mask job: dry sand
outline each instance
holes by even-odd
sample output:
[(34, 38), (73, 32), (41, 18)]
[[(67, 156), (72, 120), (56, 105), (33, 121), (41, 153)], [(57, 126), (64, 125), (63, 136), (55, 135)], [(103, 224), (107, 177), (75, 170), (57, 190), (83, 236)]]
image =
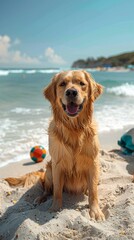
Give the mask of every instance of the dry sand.
[[(133, 177), (134, 171), (134, 157), (127, 157), (123, 155), (119, 149), (118, 150), (108, 151), (101, 151), (100, 155), (101, 169), (100, 181), (98, 187), (99, 192), (100, 206), (106, 217), (106, 221), (102, 222), (97, 222), (89, 218), (88, 209), (88, 198), (86, 195), (76, 196), (63, 193), (63, 208), (60, 212), (54, 213), (49, 213), (49, 208), (52, 203), (52, 196), (44, 203), (35, 207), (33, 204), (34, 200), (42, 191), (40, 184), (27, 189), (21, 187), (19, 188), (11, 188), (6, 181), (0, 180), (0, 240), (6, 240), (17, 239), (22, 240), (26, 239), (37, 240), (65, 240), (69, 239), (84, 240), (96, 240), (100, 239), (115, 240), (119, 239), (123, 240), (130, 239), (134, 239), (134, 181)], [(11, 167), (13, 172), (12, 176), (19, 176), (24, 173), (36, 170), (41, 168), (43, 164), (33, 164), (25, 161), (6, 167), (1, 170), (1, 177), (11, 176)]]

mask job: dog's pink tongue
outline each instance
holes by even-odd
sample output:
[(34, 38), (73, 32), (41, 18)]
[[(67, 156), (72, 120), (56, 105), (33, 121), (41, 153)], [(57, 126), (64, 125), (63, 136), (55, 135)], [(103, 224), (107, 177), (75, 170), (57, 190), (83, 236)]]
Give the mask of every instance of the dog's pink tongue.
[(67, 110), (69, 114), (73, 115), (77, 113), (78, 109), (78, 106), (75, 104), (68, 104), (67, 106)]

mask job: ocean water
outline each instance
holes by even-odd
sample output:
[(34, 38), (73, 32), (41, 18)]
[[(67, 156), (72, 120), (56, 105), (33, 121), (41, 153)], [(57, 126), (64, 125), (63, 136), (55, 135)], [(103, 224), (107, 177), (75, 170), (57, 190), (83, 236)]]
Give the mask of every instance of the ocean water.
[[(26, 70), (21, 69), (17, 70), (0, 70), (0, 157), (0, 168), (10, 163), (19, 161), (29, 159), (29, 152), (32, 147), (36, 145), (42, 145), (48, 150), (48, 140), (47, 131), (50, 115), (51, 117), (51, 110), (49, 102), (44, 99), (43, 92), (43, 88), (49, 84), (51, 78), (60, 70), (55, 69), (41, 70), (32, 69)], [(96, 81), (104, 86), (104, 93), (95, 104), (95, 115), (99, 128), (100, 132), (110, 131), (123, 128), (130, 125), (134, 125), (134, 72), (91, 72)]]

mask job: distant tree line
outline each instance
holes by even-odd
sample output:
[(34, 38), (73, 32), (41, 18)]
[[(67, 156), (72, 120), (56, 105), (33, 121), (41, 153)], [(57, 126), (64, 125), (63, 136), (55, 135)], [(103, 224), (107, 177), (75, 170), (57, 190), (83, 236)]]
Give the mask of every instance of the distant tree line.
[(96, 58), (91, 57), (86, 59), (87, 60), (80, 59), (76, 61), (72, 64), (72, 68), (88, 68), (105, 67), (115, 67), (120, 66), (127, 67), (129, 65), (134, 65), (134, 52), (127, 52), (129, 53), (125, 53), (121, 54), (106, 58), (107, 57), (99, 57), (95, 59)]

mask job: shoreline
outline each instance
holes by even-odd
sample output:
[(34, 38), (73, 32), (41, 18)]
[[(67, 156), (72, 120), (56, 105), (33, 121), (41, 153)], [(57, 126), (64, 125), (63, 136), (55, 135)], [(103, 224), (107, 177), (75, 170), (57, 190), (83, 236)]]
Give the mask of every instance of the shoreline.
[(0, 180), (1, 178), (12, 177), (19, 177), (25, 174), (32, 172), (37, 171), (43, 168), (44, 168), (48, 158), (49, 158), (48, 154), (45, 159), (43, 159), (45, 160), (39, 163), (36, 163), (31, 160), (29, 156), (29, 159), (27, 159), (17, 162), (12, 163), (0, 168)]
[[(50, 158), (49, 154), (47, 154), (47, 155), (43, 162), (39, 163), (34, 163), (30, 158), (30, 157), (21, 161), (12, 163), (7, 165), (0, 168), (0, 180), (1, 178), (12, 177), (18, 177), (27, 173), (34, 171), (36, 171), (44, 167), (46, 163)], [(117, 142), (120, 138), (126, 131), (132, 127), (128, 126), (123, 129), (119, 130), (114, 130), (109, 132), (105, 132), (99, 133), (100, 149), (101, 150), (110, 151), (114, 149), (120, 149), (120, 148), (117, 143)]]

